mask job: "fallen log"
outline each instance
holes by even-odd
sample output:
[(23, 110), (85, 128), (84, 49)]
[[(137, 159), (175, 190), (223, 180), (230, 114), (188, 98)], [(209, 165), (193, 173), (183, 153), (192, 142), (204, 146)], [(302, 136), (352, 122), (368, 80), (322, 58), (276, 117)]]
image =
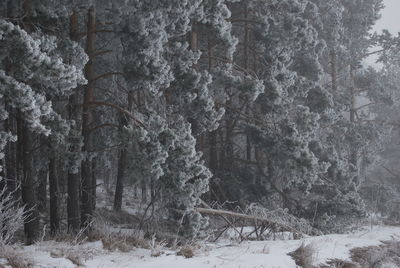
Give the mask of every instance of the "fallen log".
[(291, 232), (297, 234), (306, 235), (306, 234), (287, 225), (274, 221), (256, 216), (239, 213), (231, 211), (224, 210), (220, 210), (209, 208), (203, 208), (197, 207), (199, 208), (194, 209), (201, 214), (212, 215), (224, 217), (228, 217), (239, 218), (247, 220), (256, 221), (260, 223), (265, 224), (273, 225), (282, 229), (282, 231), (286, 231)]

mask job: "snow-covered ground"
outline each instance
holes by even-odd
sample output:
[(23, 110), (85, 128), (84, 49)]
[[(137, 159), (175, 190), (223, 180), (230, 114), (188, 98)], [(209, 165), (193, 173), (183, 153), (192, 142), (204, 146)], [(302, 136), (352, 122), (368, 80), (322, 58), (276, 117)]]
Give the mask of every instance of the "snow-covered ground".
[(315, 265), (324, 263), (331, 258), (349, 259), (349, 250), (356, 247), (379, 245), (381, 240), (400, 239), (400, 227), (377, 226), (353, 234), (329, 235), (305, 238), (301, 240), (271, 241), (248, 241), (240, 243), (231, 242), (207, 243), (195, 250), (195, 257), (187, 259), (181, 256), (177, 256), (175, 251), (164, 249), (162, 254), (158, 257), (151, 257), (152, 251), (147, 249), (135, 249), (129, 252), (110, 252), (103, 249), (101, 242), (86, 243), (82, 245), (72, 246), (55, 242), (42, 242), (32, 246), (21, 248), (19, 253), (28, 258), (32, 259), (35, 267), (78, 267), (65, 257), (66, 255), (81, 256), (83, 264), (87, 267), (101, 267), (164, 268), (212, 268), (216, 267), (237, 268), (260, 268), (264, 267), (275, 268), (296, 268), (295, 261), (286, 254), (298, 248), (303, 243), (312, 245), (315, 250), (313, 261)]

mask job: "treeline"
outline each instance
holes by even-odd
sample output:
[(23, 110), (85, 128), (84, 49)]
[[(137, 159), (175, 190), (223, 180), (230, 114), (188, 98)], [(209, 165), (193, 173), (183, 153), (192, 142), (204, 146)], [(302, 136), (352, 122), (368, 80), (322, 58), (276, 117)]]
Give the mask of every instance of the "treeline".
[[(107, 1), (5, 0), (0, 2), (0, 146), (1, 186), (22, 202), (29, 214), (25, 223), (25, 232), (28, 244), (37, 240), (40, 229), (40, 215), (47, 215), (52, 234), (65, 230), (73, 233), (90, 227), (96, 206), (96, 189), (101, 183), (114, 191), (114, 211), (122, 210), (124, 188), (126, 184), (136, 185), (142, 199), (160, 219), (167, 218), (182, 236), (196, 236), (208, 221), (193, 209), (203, 200), (207, 202), (232, 202), (232, 206), (244, 206), (254, 202), (271, 209), (284, 208), (294, 215), (312, 220), (314, 227), (332, 231), (340, 218), (346, 220), (366, 213), (358, 191), (369, 171), (376, 163), (378, 154), (391, 132), (390, 124), (378, 114), (397, 105), (398, 85), (397, 39), (388, 33), (370, 35), (371, 30), (383, 6), (381, 0), (243, 0), (239, 1), (219, 0), (147, 0)], [(384, 67), (380, 71), (364, 67), (362, 62), (372, 54), (377, 54)]]

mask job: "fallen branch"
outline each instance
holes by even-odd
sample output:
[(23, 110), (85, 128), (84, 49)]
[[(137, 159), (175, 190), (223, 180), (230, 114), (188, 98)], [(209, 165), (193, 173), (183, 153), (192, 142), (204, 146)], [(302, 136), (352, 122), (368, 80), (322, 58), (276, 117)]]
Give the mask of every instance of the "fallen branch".
[(280, 227), (283, 231), (287, 231), (298, 234), (305, 235), (304, 233), (289, 226), (284, 224), (280, 223), (267, 219), (255, 216), (224, 210), (219, 210), (208, 208), (196, 208), (195, 210), (200, 213), (203, 214), (230, 217), (239, 218), (248, 220), (255, 221), (265, 224), (273, 225), (277, 227)]

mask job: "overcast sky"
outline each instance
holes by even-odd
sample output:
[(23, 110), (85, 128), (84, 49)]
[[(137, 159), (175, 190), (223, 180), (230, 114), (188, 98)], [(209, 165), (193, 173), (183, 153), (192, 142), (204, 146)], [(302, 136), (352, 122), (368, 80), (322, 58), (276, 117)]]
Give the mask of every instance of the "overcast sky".
[(382, 12), (382, 17), (377, 23), (375, 27), (375, 31), (379, 31), (383, 29), (387, 29), (393, 34), (397, 35), (398, 32), (400, 32), (400, 0), (384, 0), (385, 9)]
[[(379, 33), (381, 30), (386, 29), (390, 31), (393, 35), (397, 35), (398, 32), (400, 32), (400, 0), (384, 0), (385, 7), (381, 13), (382, 17), (376, 24), (372, 32), (376, 31)], [(377, 56), (373, 55), (366, 59), (365, 63), (366, 63), (375, 67), (378, 68), (382, 65), (375, 63)], [(370, 49), (374, 50), (375, 48)]]

